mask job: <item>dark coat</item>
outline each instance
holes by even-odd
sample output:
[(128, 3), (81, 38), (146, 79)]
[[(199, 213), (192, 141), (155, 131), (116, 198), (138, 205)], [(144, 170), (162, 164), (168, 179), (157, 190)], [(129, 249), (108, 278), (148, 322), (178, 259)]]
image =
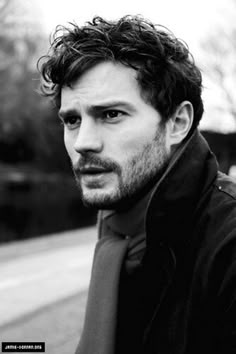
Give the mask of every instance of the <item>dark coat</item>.
[(218, 171), (216, 160), (202, 136), (197, 131), (191, 138), (181, 155), (158, 186), (149, 204), (146, 221), (147, 247), (142, 266), (136, 273), (129, 275), (122, 271), (120, 286), (117, 337), (117, 353), (122, 354), (231, 354), (236, 353), (236, 182)]

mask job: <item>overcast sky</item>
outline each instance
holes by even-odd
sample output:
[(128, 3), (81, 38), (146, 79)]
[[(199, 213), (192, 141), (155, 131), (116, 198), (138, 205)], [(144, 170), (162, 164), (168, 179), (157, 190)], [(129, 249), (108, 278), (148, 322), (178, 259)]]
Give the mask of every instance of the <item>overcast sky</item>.
[(162, 24), (169, 28), (177, 35), (193, 43), (199, 38), (206, 35), (206, 33), (213, 28), (227, 10), (227, 0), (200, 0), (196, 1), (186, 0), (133, 0), (119, 0), (115, 1), (107, 0), (66, 0), (62, 1), (54, 0), (35, 0), (42, 11), (43, 21), (45, 25), (45, 29), (50, 33), (57, 24), (64, 24), (70, 21), (79, 21), (81, 24), (90, 19), (95, 15), (103, 16), (109, 19), (115, 19), (128, 14), (140, 14), (148, 18), (156, 23)]

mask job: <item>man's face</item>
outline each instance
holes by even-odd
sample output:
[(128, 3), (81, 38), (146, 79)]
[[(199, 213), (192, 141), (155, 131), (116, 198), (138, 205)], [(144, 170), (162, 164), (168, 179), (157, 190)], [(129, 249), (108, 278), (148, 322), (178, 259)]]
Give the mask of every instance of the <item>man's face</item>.
[(66, 148), (71, 160), (76, 179), (85, 204), (102, 209), (114, 209), (137, 195), (163, 168), (169, 159), (170, 153), (170, 148), (166, 142), (166, 129), (161, 124), (161, 115), (141, 97), (141, 92), (136, 79), (136, 71), (119, 63), (103, 62), (86, 71), (71, 87), (63, 87), (61, 94), (61, 106), (59, 114), (64, 123), (64, 139)]

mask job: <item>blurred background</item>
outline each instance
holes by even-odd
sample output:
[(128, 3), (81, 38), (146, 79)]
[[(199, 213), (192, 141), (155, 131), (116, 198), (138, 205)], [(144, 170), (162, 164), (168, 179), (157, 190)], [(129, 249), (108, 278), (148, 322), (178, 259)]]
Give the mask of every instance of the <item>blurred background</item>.
[[(46, 340), (48, 344), (46, 353), (72, 354), (81, 326), (92, 252), (96, 235), (94, 225), (96, 221), (96, 211), (83, 208), (74, 182), (68, 158), (63, 145), (63, 132), (55, 110), (51, 103), (37, 93), (39, 78), (36, 67), (38, 58), (47, 53), (49, 46), (49, 38), (58, 24), (66, 25), (70, 22), (78, 22), (82, 24), (97, 14), (111, 20), (129, 14), (140, 14), (156, 23), (162, 24), (174, 32), (176, 36), (187, 42), (193, 55), (203, 74), (205, 112), (200, 128), (218, 158), (220, 170), (236, 178), (236, 20), (236, 0), (200, 0), (192, 2), (188, 0), (152, 0), (138, 1), (120, 0), (112, 3), (108, 0), (69, 0), (65, 1), (51, 0), (0, 0), (0, 261), (1, 265), (0, 282), (1, 303), (0, 308), (0, 331), (4, 340)], [(49, 336), (50, 329), (54, 335)]]
[(0, 0), (0, 194), (0, 242), (26, 238), (52, 232), (84, 226), (95, 222), (95, 211), (84, 209), (81, 203), (73, 180), (69, 162), (63, 144), (62, 131), (55, 108), (37, 93), (39, 78), (36, 67), (37, 59), (48, 52), (49, 38), (57, 25), (75, 21), (81, 24), (98, 14), (108, 18), (117, 18), (125, 14), (141, 14), (155, 22), (167, 26), (179, 37), (186, 41), (203, 73), (205, 112), (201, 125), (204, 134), (218, 158), (221, 171), (235, 175), (236, 155), (236, 95), (235, 91), (236, 69), (236, 4), (235, 0), (190, 2), (186, 0), (176, 2), (168, 0), (164, 2), (156, 1), (147, 1), (133, 4), (123, 0), (111, 5), (105, 0), (96, 3), (70, 0), (60, 3), (55, 0)]

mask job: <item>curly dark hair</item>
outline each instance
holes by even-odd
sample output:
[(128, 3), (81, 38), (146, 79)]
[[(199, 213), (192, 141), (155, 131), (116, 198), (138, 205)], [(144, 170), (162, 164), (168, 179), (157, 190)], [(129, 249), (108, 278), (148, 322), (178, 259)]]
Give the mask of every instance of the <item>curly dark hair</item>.
[(52, 96), (59, 108), (62, 86), (69, 86), (87, 70), (99, 63), (104, 61), (119, 62), (132, 68), (137, 71), (137, 79), (143, 96), (162, 116), (164, 123), (168, 120), (182, 101), (187, 100), (192, 103), (194, 110), (194, 121), (191, 131), (198, 125), (203, 113), (203, 103), (201, 98), (202, 84), (202, 77), (186, 44), (177, 38), (166, 28), (159, 25), (155, 25), (139, 16), (126, 16), (117, 21), (107, 21), (100, 17), (95, 17), (91, 22), (87, 22), (83, 27), (73, 24), (68, 28), (59, 25), (55, 31), (49, 54), (41, 58), (43, 62), (39, 69), (42, 75), (41, 91), (47, 96)]

